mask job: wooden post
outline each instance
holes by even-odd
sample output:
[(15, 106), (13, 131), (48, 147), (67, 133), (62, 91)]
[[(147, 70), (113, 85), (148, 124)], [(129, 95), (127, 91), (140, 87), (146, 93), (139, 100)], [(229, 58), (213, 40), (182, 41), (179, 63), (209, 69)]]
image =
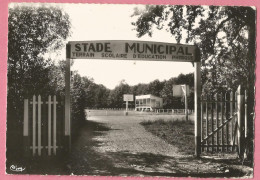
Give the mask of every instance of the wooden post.
[(185, 113), (186, 121), (188, 121), (188, 105), (187, 92), (187, 86), (185, 83)]
[(71, 77), (70, 70), (70, 44), (67, 44), (66, 47), (66, 63), (65, 80), (65, 140), (65, 148), (69, 148), (67, 150), (69, 153), (71, 149), (71, 122), (70, 115), (71, 117), (70, 110), (70, 75)]
[[(203, 108), (204, 98), (202, 94), (201, 99), (201, 143), (202, 141), (204, 136), (203, 129), (203, 125), (204, 117)], [(203, 153), (204, 149), (204, 144), (201, 144), (201, 150)]]
[[(210, 97), (211, 105), (211, 133), (213, 133), (214, 129), (214, 97), (211, 93)], [(214, 136), (216, 135), (212, 134), (212, 139), (211, 137), (212, 143), (211, 141), (212, 146), (211, 151), (214, 152), (215, 138)]]
[(243, 132), (242, 134), (243, 128), (243, 124), (242, 120), (244, 115), (244, 97), (243, 93), (244, 93), (241, 88), (241, 85), (240, 85), (237, 90), (237, 110), (238, 126), (237, 134), (238, 140), (238, 147), (239, 155), (240, 159), (242, 157), (244, 152), (244, 149), (243, 144), (244, 146), (243, 137)]
[[(224, 122), (224, 116), (223, 111), (224, 107), (223, 100), (224, 102), (223, 98), (223, 94), (221, 91), (221, 124), (225, 123)], [(221, 130), (221, 151), (225, 150), (224, 149), (224, 125), (223, 128)]]
[[(235, 116), (233, 114), (233, 91), (231, 91), (230, 94), (230, 117), (231, 117)], [(231, 133), (230, 134), (231, 144), (233, 144), (233, 138), (234, 124), (233, 125), (234, 120), (231, 120), (230, 124), (231, 126)], [(232, 145), (231, 150), (232, 152), (234, 149)]]
[(30, 144), (29, 141), (30, 143), (29, 136), (29, 106), (28, 99), (24, 99), (24, 117), (23, 132), (23, 141), (24, 153), (25, 157), (29, 157), (29, 148)]
[(41, 96), (39, 94), (38, 97), (38, 155), (41, 156), (41, 150), (42, 146), (41, 143), (42, 145), (41, 140), (41, 104), (42, 104), (41, 100)]
[[(208, 111), (208, 100), (209, 102), (208, 93), (206, 96), (206, 136), (208, 136), (209, 132), (208, 134), (209, 130), (209, 125), (208, 118), (209, 120), (208, 116), (209, 118)], [(209, 150), (209, 142), (210, 141), (206, 140), (207, 149), (207, 153)]]
[(33, 156), (35, 156), (36, 152), (36, 97), (37, 96), (33, 95), (33, 103), (32, 101), (33, 111), (32, 109), (33, 113), (33, 120), (32, 125), (33, 129), (32, 144)]
[(201, 108), (200, 102), (201, 94), (201, 62), (195, 62), (194, 65), (195, 63), (194, 81), (194, 104), (195, 102), (194, 106), (195, 112), (194, 118), (195, 126), (195, 154), (198, 158), (200, 156), (201, 152), (201, 141), (200, 143), (201, 137), (201, 116), (201, 112), (200, 108)]
[[(238, 112), (238, 106), (237, 103), (238, 105), (237, 101), (238, 103), (237, 96), (237, 90), (235, 93), (234, 99), (235, 98), (234, 102), (235, 112)], [(233, 143), (236, 145), (238, 145), (237, 131), (238, 131), (236, 128), (236, 132), (233, 133), (236, 133), (236, 137), (234, 134), (233, 140), (234, 139)], [(234, 150), (237, 151), (238, 150), (238, 146), (234, 146)], [(235, 117), (235, 122), (239, 121), (238, 120), (238, 116)]]
[[(219, 119), (218, 104), (218, 93), (216, 93), (215, 98), (216, 98), (216, 102), (215, 107), (216, 105), (215, 109), (216, 107), (216, 126), (218, 129), (219, 125)], [(219, 131), (217, 131), (216, 139), (217, 145), (217, 149), (215, 150), (219, 151)]]
[(247, 92), (245, 89), (245, 109), (244, 107), (245, 111), (245, 114), (244, 112), (245, 116), (245, 139), (247, 139), (248, 129), (247, 130), (248, 126), (248, 122), (247, 111), (247, 101), (248, 95), (247, 97)]
[(56, 151), (57, 145), (56, 146), (57, 131), (57, 123), (56, 119), (57, 115), (57, 107), (56, 109), (57, 105), (56, 107), (57, 101), (56, 102), (56, 97), (54, 94), (53, 101), (53, 149), (54, 155), (56, 155)]
[[(225, 94), (225, 122), (228, 118), (228, 106), (227, 91)], [(229, 134), (229, 123), (227, 123), (226, 126), (226, 144), (229, 145), (230, 145), (229, 140), (230, 135)], [(227, 153), (229, 150), (229, 146), (226, 147)]]
[(48, 124), (47, 119), (48, 121), (47, 117), (48, 113), (47, 112), (47, 103), (44, 103), (43, 101), (42, 110), (42, 148), (43, 146), (42, 151), (42, 155), (45, 156), (47, 155), (47, 151), (48, 139)]
[(48, 154), (50, 157), (51, 153), (51, 97), (49, 94), (48, 99), (48, 103), (47, 101), (48, 107)]

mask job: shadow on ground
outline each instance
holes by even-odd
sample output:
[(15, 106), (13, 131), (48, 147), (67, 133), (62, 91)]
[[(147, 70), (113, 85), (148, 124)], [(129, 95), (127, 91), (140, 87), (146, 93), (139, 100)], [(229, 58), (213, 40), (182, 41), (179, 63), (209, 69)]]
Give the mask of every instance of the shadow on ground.
[(79, 134), (79, 138), (73, 142), (71, 155), (67, 164), (67, 169), (70, 174), (79, 175), (89, 175), (112, 176), (157, 176), (180, 177), (186, 177), (190, 176), (195, 177), (238, 177), (245, 176), (245, 173), (235, 168), (229, 168), (228, 165), (221, 160), (197, 159), (192, 156), (180, 156), (176, 157), (168, 156), (163, 156), (159, 154), (143, 153), (134, 153), (126, 151), (116, 152), (102, 152), (98, 150), (98, 147), (102, 146), (104, 141), (100, 140), (108, 131), (113, 130), (105, 126), (105, 124), (90, 121), (86, 121)]

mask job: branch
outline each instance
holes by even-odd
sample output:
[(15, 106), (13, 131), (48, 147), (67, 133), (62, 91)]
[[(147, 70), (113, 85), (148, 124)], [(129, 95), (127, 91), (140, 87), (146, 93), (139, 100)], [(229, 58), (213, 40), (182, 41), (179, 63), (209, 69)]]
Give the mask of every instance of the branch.
[(212, 47), (216, 46), (215, 45), (217, 35), (220, 29), (223, 27), (224, 23), (225, 23), (231, 19), (233, 18), (229, 17), (228, 18), (222, 21), (218, 26), (214, 34), (213, 45), (212, 43), (213, 46)]

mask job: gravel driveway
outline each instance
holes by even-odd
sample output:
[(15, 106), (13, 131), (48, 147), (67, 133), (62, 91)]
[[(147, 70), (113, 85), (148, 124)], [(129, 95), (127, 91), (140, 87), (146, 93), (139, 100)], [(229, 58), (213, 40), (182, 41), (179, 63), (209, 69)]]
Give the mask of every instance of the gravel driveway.
[[(234, 173), (238, 176), (237, 172), (230, 172), (232, 170), (226, 170), (222, 163), (215, 161), (204, 159), (197, 159), (191, 156), (187, 156), (182, 152), (178, 152), (178, 148), (171, 145), (161, 139), (146, 131), (140, 122), (147, 120), (155, 120), (159, 117), (151, 116), (90, 116), (79, 133), (79, 137), (73, 143), (71, 156), (67, 166), (71, 173), (76, 175), (93, 175), (132, 176), (203, 176), (206, 172), (207, 176), (218, 177), (233, 176)], [(168, 119), (172, 119), (172, 117), (168, 115), (162, 115), (158, 118)]]

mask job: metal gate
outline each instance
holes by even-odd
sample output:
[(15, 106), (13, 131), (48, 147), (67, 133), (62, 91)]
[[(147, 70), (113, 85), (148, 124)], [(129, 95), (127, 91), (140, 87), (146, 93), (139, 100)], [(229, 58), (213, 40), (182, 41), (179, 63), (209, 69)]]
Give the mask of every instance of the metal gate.
[(202, 152), (238, 152), (241, 156), (244, 151), (244, 140), (247, 136), (247, 105), (246, 103), (247, 99), (246, 90), (242, 90), (240, 85), (236, 92), (226, 92), (218, 94), (219, 93), (207, 95), (202, 96), (201, 101), (201, 148)]

